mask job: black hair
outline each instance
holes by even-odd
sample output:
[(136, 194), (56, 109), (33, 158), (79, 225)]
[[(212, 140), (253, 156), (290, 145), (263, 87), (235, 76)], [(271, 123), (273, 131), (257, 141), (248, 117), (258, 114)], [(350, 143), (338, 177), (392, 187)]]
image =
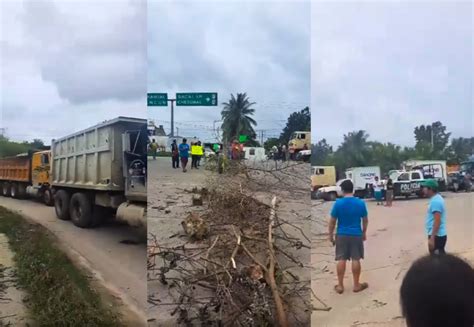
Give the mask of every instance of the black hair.
[(340, 185), (342, 192), (346, 194), (353, 193), (354, 186), (351, 180), (344, 180)]
[(444, 254), (424, 256), (413, 263), (406, 274), (401, 285), (400, 294), (402, 313), (406, 320), (408, 327), (444, 327), (448, 326), (465, 327), (474, 327), (474, 269), (467, 263), (454, 255)]
[(184, 143), (188, 140), (185, 138), (183, 138), (182, 141)]

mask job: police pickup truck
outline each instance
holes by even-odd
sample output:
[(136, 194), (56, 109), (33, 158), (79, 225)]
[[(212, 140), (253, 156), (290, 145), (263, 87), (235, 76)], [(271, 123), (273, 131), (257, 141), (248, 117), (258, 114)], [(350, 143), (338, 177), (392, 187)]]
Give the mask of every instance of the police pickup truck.
[(396, 175), (391, 175), (393, 183), (394, 191), (394, 197), (399, 196), (404, 196), (407, 198), (413, 195), (421, 197), (423, 196), (423, 192), (422, 188), (421, 183), (424, 179), (423, 172), (419, 170), (413, 170), (409, 171), (396, 172)]

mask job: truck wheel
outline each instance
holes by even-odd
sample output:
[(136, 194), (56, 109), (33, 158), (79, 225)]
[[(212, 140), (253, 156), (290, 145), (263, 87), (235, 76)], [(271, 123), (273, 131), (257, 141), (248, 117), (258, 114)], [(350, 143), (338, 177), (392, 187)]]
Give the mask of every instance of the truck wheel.
[(2, 195), (6, 197), (10, 196), (10, 187), (9, 183), (5, 182), (4, 182), (2, 186)]
[(43, 202), (48, 206), (52, 206), (54, 204), (54, 200), (50, 189), (46, 189), (43, 193)]
[(75, 193), (72, 197), (70, 203), (70, 216), (73, 223), (78, 227), (84, 228), (91, 227), (93, 221), (93, 217), (92, 204), (89, 198), (86, 194), (82, 193)]
[(331, 192), (330, 194), (329, 192), (329, 200), (331, 201), (335, 201), (337, 198), (337, 194), (335, 192)]
[(69, 210), (70, 198), (69, 194), (65, 191), (64, 190), (61, 190), (57, 191), (54, 197), (54, 202), (56, 214), (59, 219), (64, 220), (69, 220), (70, 218)]
[(12, 183), (10, 187), (10, 196), (13, 198), (18, 198), (18, 185), (16, 183)]
[(459, 190), (459, 184), (458, 183), (454, 183), (453, 186), (453, 191), (456, 192)]

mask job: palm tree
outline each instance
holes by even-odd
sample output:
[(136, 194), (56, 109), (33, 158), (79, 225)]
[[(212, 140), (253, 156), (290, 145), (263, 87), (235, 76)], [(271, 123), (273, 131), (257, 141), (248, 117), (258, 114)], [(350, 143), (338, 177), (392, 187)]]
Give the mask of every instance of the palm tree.
[(255, 120), (252, 117), (255, 111), (252, 107), (256, 102), (250, 102), (246, 93), (237, 93), (237, 98), (232, 93), (229, 102), (223, 103), (224, 107), (221, 113), (223, 123), (222, 124), (223, 136), (224, 142), (228, 142), (239, 137), (240, 134), (247, 135), (250, 140), (254, 139), (256, 135), (254, 128), (257, 124)]

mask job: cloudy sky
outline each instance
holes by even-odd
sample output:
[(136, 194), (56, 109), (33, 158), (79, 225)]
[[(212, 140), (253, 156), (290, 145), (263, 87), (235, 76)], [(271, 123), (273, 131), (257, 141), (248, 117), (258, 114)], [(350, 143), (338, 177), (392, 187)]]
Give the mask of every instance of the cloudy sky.
[(141, 0), (103, 0), (98, 4), (92, 1), (82, 1), (2, 0), (0, 5), (1, 17), (1, 88), (0, 128), (6, 128), (6, 136), (16, 140), (30, 140), (40, 138), (50, 145), (50, 140), (117, 116), (146, 117), (146, 2)]
[(405, 145), (414, 145), (413, 128), (420, 124), (427, 124), (439, 120), (445, 124), (455, 137), (473, 135), (473, 1), (458, 2), (452, 1), (393, 2), (326, 2), (313, 2), (312, 10), (311, 59), (311, 78), (312, 130), (313, 140), (326, 138), (331, 145), (338, 145), (342, 140), (343, 134), (355, 130), (364, 129), (370, 134), (371, 139)]
[[(148, 92), (167, 92), (170, 99), (177, 92), (218, 92), (219, 107), (175, 107), (175, 119), (180, 135), (208, 138), (212, 136), (213, 121), (220, 120), (221, 104), (229, 99), (231, 94), (246, 92), (255, 105), (256, 113), (255, 117), (258, 122), (257, 130), (265, 130), (265, 136), (278, 136), (284, 126), (289, 114), (310, 105), (310, 5), (309, 1), (172, 1), (148, 1)], [(170, 121), (170, 109), (162, 107), (149, 107), (149, 115), (159, 124), (163, 124), (169, 133)]]

